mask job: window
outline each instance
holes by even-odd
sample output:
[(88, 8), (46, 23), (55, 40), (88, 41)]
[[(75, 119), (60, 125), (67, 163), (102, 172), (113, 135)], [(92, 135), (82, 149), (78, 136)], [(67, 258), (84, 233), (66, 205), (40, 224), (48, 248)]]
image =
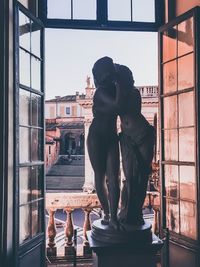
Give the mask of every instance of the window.
[(42, 232), (41, 216), (43, 207), (43, 197), (42, 188), (44, 171), (43, 148), (43, 107), (43, 96), (41, 72), (43, 61), (43, 57), (41, 49), (41, 37), (42, 27), (38, 23), (31, 19), (21, 11), (19, 11), (19, 43), (18, 50), (19, 74), (16, 93), (18, 107), (16, 110), (16, 120), (19, 124), (16, 124), (16, 131), (18, 135), (19, 145), (19, 151), (17, 167), (19, 171), (18, 180), (19, 178), (19, 243), (22, 244), (31, 239)]
[(161, 108), (163, 112), (162, 126), (162, 142), (163, 146), (162, 153), (162, 168), (164, 189), (163, 194), (163, 203), (165, 208), (166, 214), (165, 226), (172, 232), (192, 239), (197, 239), (197, 194), (196, 167), (197, 163), (196, 154), (196, 133), (195, 98), (195, 86), (194, 82), (195, 72), (195, 59), (194, 36), (194, 17), (189, 18), (161, 31), (161, 49), (162, 53), (161, 66), (161, 74), (163, 78), (161, 86)]
[(66, 107), (66, 115), (70, 115), (70, 107)]
[(129, 29), (133, 30), (150, 31), (156, 31), (161, 24), (164, 17), (164, 9), (163, 5), (164, 1), (156, 0), (83, 0), (47, 0), (41, 2), (43, 12), (41, 15), (46, 27), (64, 28), (101, 29), (101, 30), (108, 29), (121, 29), (125, 30)]

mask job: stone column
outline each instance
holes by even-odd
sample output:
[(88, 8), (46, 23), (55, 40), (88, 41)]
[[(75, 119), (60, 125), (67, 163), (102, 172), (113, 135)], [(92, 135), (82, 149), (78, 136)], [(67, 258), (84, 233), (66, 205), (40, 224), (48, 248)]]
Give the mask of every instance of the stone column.
[(86, 143), (89, 129), (91, 122), (91, 117), (89, 118), (88, 119), (86, 115), (85, 120), (85, 182), (83, 186), (83, 191), (86, 192), (93, 192), (95, 190), (94, 179), (94, 172), (92, 167), (90, 161), (87, 148), (87, 144)]
[[(92, 85), (90, 88), (88, 83), (88, 87), (86, 87), (86, 93), (85, 98), (81, 98), (77, 99), (78, 103), (82, 106), (83, 110), (84, 119), (85, 135), (85, 182), (83, 186), (83, 191), (86, 192), (90, 193), (94, 191), (95, 190), (94, 179), (94, 174), (90, 161), (87, 148), (87, 143), (86, 145), (89, 128), (93, 118), (92, 109), (93, 101), (93, 97), (95, 88)], [(89, 81), (87, 78), (87, 82)]]

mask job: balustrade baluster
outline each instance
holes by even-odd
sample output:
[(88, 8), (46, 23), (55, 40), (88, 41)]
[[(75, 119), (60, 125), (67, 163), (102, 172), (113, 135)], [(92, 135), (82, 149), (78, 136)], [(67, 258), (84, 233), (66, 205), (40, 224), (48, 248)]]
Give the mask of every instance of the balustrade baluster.
[(56, 210), (54, 209), (50, 209), (48, 210), (49, 216), (49, 218), (47, 230), (47, 234), (49, 239), (47, 251), (47, 256), (56, 256), (57, 254), (57, 249), (55, 245), (56, 245), (55, 243), (56, 229), (55, 222), (54, 218)]
[(69, 208), (66, 208), (65, 210), (67, 214), (66, 224), (65, 231), (66, 240), (65, 251), (65, 256), (68, 258), (74, 258), (76, 254), (76, 252), (73, 241), (74, 231), (72, 215), (73, 209)]
[(83, 229), (83, 235), (84, 239), (83, 248), (83, 252), (84, 256), (85, 256), (89, 255), (88, 256), (92, 254), (91, 248), (90, 248), (86, 232), (91, 230), (91, 227), (90, 214), (92, 210), (90, 207), (90, 209), (86, 208), (87, 209), (83, 209), (85, 214)]

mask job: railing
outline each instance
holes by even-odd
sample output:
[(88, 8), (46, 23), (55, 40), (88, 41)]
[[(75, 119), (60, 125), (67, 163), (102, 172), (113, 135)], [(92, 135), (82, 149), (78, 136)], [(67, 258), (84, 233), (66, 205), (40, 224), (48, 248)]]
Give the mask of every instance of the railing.
[(137, 87), (140, 92), (142, 98), (143, 97), (158, 97), (158, 86), (139, 86)]
[[(56, 225), (55, 220), (55, 213), (57, 209), (61, 209), (65, 211), (67, 215), (65, 225), (65, 238), (64, 253), (63, 257), (67, 259), (73, 259), (76, 255), (76, 238), (74, 228), (73, 219), (72, 215), (74, 210), (78, 209), (82, 209), (84, 211), (83, 236), (84, 240), (83, 245), (83, 256), (87, 256), (91, 253), (88, 242), (86, 232), (90, 230), (91, 228), (90, 214), (94, 208), (102, 208), (96, 194), (78, 193), (46, 193), (46, 208), (49, 215), (49, 219), (47, 229), (48, 244), (47, 245), (47, 258), (56, 258), (58, 255), (57, 246), (55, 240), (57, 233)], [(152, 227), (152, 231), (157, 234), (159, 233), (159, 219), (160, 205), (159, 192), (148, 192), (145, 200), (144, 207), (153, 208), (154, 212), (154, 222)]]
[(83, 235), (84, 240), (83, 245), (83, 253), (86, 257), (86, 255), (90, 254), (90, 250), (89, 245), (87, 238), (86, 232), (90, 230), (91, 228), (90, 214), (93, 209), (101, 207), (100, 203), (96, 195), (97, 194), (77, 193), (46, 193), (46, 208), (49, 215), (49, 219), (47, 229), (48, 244), (47, 245), (47, 257), (51, 258), (57, 256), (57, 247), (55, 241), (55, 239), (57, 232), (55, 221), (55, 213), (57, 209), (61, 209), (65, 211), (67, 215), (65, 225), (65, 247), (64, 252), (66, 259), (73, 259), (76, 255), (76, 236), (74, 236), (75, 231), (74, 230), (73, 219), (72, 214), (74, 210), (78, 209), (82, 209), (84, 212)]

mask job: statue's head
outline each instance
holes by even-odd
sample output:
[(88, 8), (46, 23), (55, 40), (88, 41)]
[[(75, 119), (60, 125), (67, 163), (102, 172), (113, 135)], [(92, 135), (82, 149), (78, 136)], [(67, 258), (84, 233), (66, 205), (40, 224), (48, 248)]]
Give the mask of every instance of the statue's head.
[(127, 66), (118, 64), (115, 64), (115, 68), (117, 73), (117, 77), (119, 78), (121, 83), (125, 86), (129, 88), (134, 86), (134, 81), (135, 83), (132, 72)]
[(112, 84), (112, 83), (116, 81), (116, 73), (115, 66), (113, 62), (112, 58), (106, 56), (106, 57), (101, 58), (95, 62), (92, 71), (94, 79), (94, 82), (96, 87), (101, 86), (108, 86)]

